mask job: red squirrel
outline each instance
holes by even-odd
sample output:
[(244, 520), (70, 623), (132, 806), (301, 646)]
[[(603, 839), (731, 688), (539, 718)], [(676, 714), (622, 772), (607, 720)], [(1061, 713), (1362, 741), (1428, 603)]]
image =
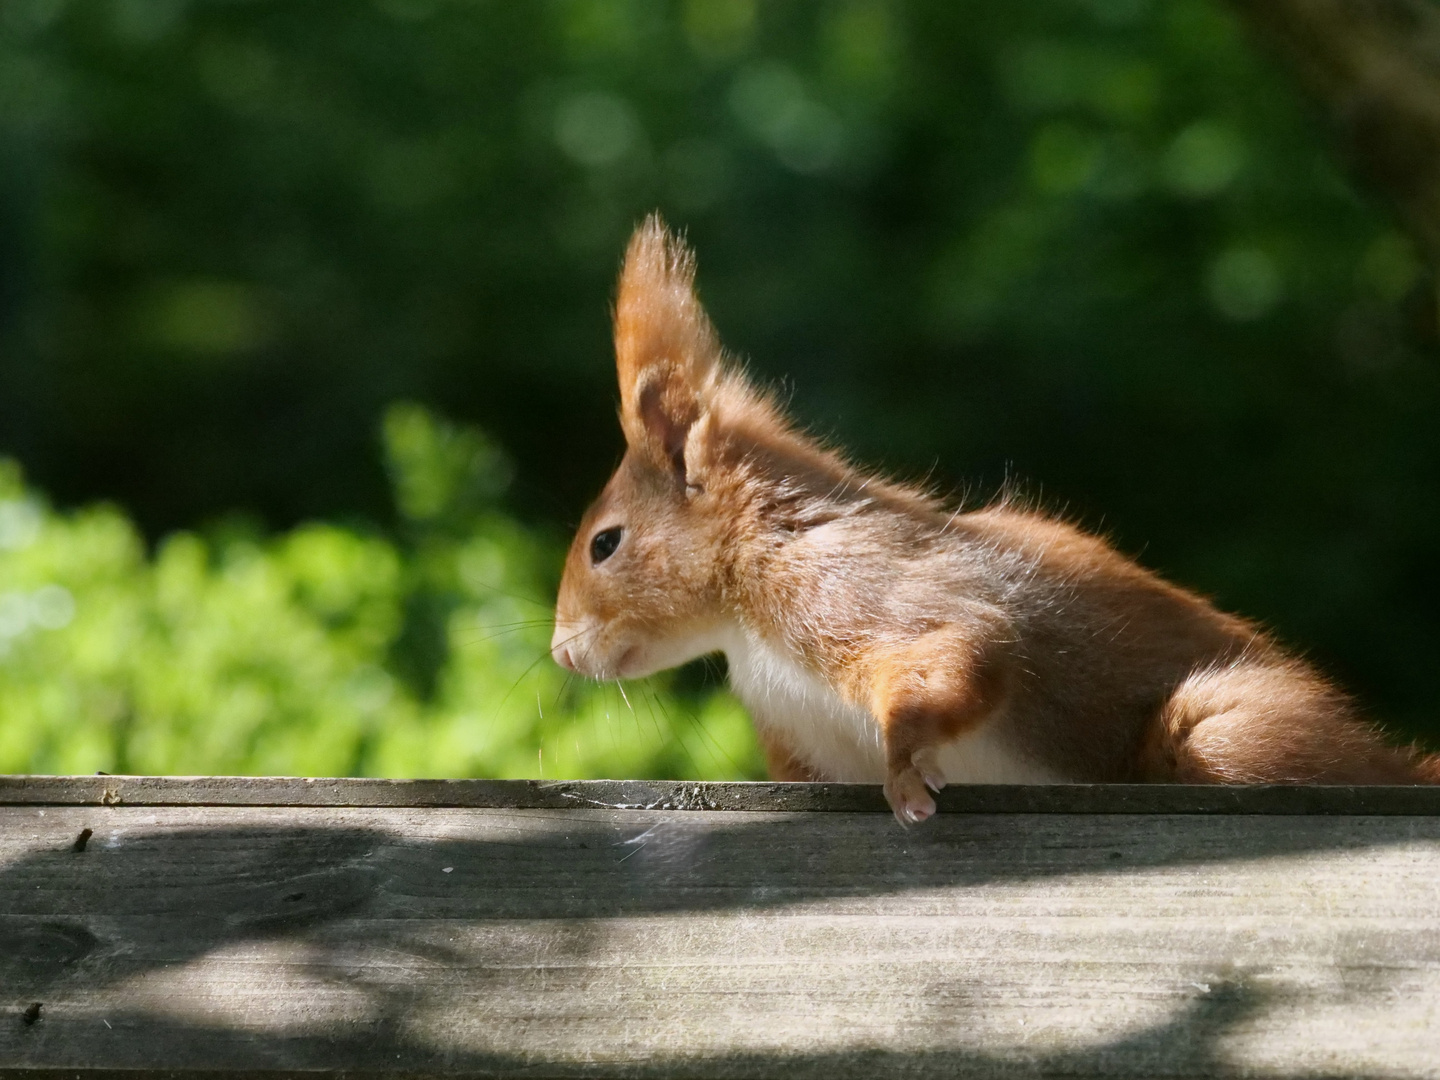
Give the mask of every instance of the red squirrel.
[(921, 822), (936, 810), (931, 793), (949, 782), (1440, 783), (1440, 758), (1388, 746), (1336, 688), (1255, 626), (1164, 580), (1073, 525), (1005, 502), (964, 513), (920, 490), (857, 468), (792, 425), (772, 398), (753, 385), (727, 356), (694, 291), (695, 257), (654, 214), (636, 230), (627, 248), (613, 318), (626, 454), (573, 539), (558, 594), (552, 655), (562, 666), (598, 679), (638, 678), (715, 651), (726, 654), (731, 685), (752, 716), (774, 779), (879, 782), (901, 824)]

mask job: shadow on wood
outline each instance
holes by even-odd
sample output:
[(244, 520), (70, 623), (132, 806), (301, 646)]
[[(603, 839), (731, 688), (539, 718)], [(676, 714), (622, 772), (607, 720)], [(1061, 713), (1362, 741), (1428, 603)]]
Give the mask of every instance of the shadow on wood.
[(531, 1076), (1137, 1076), (1434, 1074), (1440, 1007), (1440, 941), (1432, 909), (1440, 867), (1440, 817), (1084, 814), (948, 814), (907, 833), (884, 814), (318, 807), (51, 806), (0, 806), (0, 975), (9, 1015), (0, 1019), (0, 1074), (56, 1069), (313, 1070)]

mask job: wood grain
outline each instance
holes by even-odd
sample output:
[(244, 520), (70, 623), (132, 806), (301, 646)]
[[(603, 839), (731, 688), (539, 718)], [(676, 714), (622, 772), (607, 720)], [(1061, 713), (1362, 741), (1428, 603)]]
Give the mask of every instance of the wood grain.
[[(1433, 1076), (1440, 1072), (1440, 814), (951, 812), (906, 832), (884, 813), (504, 807), (100, 805), (99, 801), (19, 805), (11, 784), (0, 820), (0, 1077), (135, 1075), (134, 1070), (229, 1076), (335, 1073), (552, 1077), (1199, 1076)], [(193, 783), (210, 798), (237, 783)]]
[[(879, 785), (815, 783), (653, 781), (649, 780), (399, 780), (354, 778), (95, 776), (0, 776), (0, 805), (503, 807), (517, 809), (570, 809), (579, 808), (890, 813)], [(1440, 815), (1440, 786), (1163, 785), (1159, 784), (1061, 784), (1057, 785), (953, 785), (936, 796), (942, 813), (1086, 813)]]

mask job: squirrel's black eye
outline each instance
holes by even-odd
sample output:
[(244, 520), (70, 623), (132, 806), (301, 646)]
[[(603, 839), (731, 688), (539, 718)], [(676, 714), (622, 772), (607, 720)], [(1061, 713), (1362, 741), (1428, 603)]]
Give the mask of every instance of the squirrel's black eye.
[(590, 553), (593, 564), (598, 564), (612, 555), (619, 545), (623, 532), (623, 527), (616, 526), (597, 533), (592, 539), (590, 546)]

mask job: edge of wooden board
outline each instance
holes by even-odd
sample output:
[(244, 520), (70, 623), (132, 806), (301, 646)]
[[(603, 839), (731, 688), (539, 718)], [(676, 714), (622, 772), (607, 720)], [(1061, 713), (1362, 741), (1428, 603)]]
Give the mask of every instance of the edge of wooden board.
[[(530, 780), (128, 776), (0, 776), (0, 806), (255, 806), (469, 808), (888, 813), (879, 785), (816, 783), (714, 782), (638, 780)], [(936, 796), (942, 813), (1072, 814), (1440, 815), (1440, 786), (1354, 786), (1098, 784), (950, 786)]]

